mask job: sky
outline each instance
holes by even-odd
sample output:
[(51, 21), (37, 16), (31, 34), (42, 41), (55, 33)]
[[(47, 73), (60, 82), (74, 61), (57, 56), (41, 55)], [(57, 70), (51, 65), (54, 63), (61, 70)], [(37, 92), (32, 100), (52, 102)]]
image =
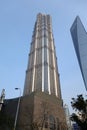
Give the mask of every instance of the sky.
[(27, 67), (29, 50), (30, 50), (30, 45), (32, 37), (34, 26), (36, 19), (36, 15), (39, 13), (50, 14), (52, 18), (52, 26), (56, 49), (56, 53), (58, 60), (58, 69), (60, 74), (60, 78), (62, 97), (65, 104), (67, 104), (71, 112), (71, 98), (76, 98), (77, 95), (82, 94), (86, 97), (87, 92), (86, 92), (81, 73), (77, 59), (72, 40), (70, 32), (70, 27), (71, 27), (76, 16), (79, 15), (80, 18), (86, 30), (87, 30), (87, 0), (4, 0), (0, 0), (0, 94), (3, 88), (5, 89), (6, 99), (18, 97), (19, 95), (19, 91), (14, 89), (18, 86), (21, 90), (21, 95), (22, 95), (24, 87), (25, 76)]

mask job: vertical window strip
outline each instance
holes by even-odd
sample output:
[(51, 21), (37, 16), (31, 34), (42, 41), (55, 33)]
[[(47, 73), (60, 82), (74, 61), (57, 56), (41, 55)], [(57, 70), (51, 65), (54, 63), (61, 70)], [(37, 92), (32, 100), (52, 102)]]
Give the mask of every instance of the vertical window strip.
[(44, 37), (42, 37), (42, 90), (44, 93)]
[[(48, 47), (49, 49), (48, 40), (48, 32), (45, 28), (46, 37), (47, 47), (47, 56), (48, 68), (48, 90), (49, 94), (51, 94), (50, 81), (50, 74), (49, 61), (49, 51)], [(47, 25), (47, 15), (45, 21), (46, 19), (45, 23), (46, 21), (46, 27)]]
[(36, 59), (36, 53), (37, 49), (36, 51), (37, 47), (37, 42), (38, 30), (36, 34), (35, 45), (35, 51), (34, 60), (34, 64), (33, 75), (32, 88), (32, 93), (34, 91), (34, 87), (35, 77), (35, 71)]
[[(52, 48), (53, 52), (52, 53), (53, 57), (53, 61), (54, 71), (54, 75), (55, 85), (55, 89), (56, 95), (58, 98), (57, 86), (57, 81), (55, 69), (55, 62), (54, 49), (53, 44), (53, 40), (52, 41)], [(51, 35), (51, 39), (53, 39), (52, 37), (52, 32)]]
[(48, 68), (48, 88), (49, 94), (51, 94), (50, 83), (50, 74), (49, 61), (49, 55), (48, 42), (48, 37), (47, 39), (47, 56)]

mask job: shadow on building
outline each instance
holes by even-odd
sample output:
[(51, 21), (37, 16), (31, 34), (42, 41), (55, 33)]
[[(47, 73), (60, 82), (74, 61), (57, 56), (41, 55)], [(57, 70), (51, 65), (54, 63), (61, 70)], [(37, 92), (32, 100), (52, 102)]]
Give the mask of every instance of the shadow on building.
[[(57, 99), (56, 96), (49, 95), (45, 93), (41, 92), (34, 92), (29, 95), (21, 97), (20, 105), (19, 110), (17, 121), (16, 130), (67, 130), (66, 120), (65, 118), (64, 111), (62, 105), (62, 101)], [(11, 99), (5, 100), (3, 110), (6, 114), (11, 116), (14, 121), (15, 121), (15, 117), (17, 108), (18, 100), (20, 98), (14, 98), (16, 99)], [(7, 129), (5, 128), (5, 130), (9, 130)]]

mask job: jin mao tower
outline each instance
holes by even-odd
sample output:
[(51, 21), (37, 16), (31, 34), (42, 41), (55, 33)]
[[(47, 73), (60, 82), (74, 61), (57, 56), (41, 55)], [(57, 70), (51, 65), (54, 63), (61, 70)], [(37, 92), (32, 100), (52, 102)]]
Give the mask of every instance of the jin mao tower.
[[(58, 71), (56, 54), (52, 29), (52, 21), (50, 15), (41, 14), (39, 13), (36, 20), (33, 33), (30, 50), (29, 56), (28, 63), (25, 80), (24, 91), (23, 96), (15, 99), (5, 101), (7, 102), (5, 106), (7, 109), (6, 113), (10, 113), (10, 115), (14, 118), (17, 123), (18, 124), (14, 126), (15, 130), (67, 130), (67, 127), (65, 115), (63, 107), (63, 103), (61, 95), (60, 86), (59, 76)], [(12, 105), (13, 107), (15, 109), (12, 109)]]
[(40, 91), (45, 92), (49, 94), (55, 95), (59, 98), (61, 98), (60, 84), (58, 70), (57, 64), (57, 60), (55, 48), (53, 35), (52, 30), (52, 21), (50, 15), (40, 14), (40, 12), (37, 16), (37, 17), (34, 28), (32, 39), (30, 51), (28, 64), (26, 74), (24, 90), (24, 95), (27, 95), (31, 93), (32, 92), (36, 91)]

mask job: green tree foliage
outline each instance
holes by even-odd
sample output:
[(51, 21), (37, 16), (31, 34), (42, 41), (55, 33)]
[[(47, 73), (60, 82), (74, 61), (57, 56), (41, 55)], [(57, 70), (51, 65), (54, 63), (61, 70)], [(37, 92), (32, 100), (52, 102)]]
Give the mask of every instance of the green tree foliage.
[(87, 130), (87, 100), (85, 99), (84, 99), (83, 95), (77, 95), (77, 98), (72, 98), (71, 105), (74, 110), (75, 110), (75, 113), (72, 114), (70, 118), (72, 118), (70, 119), (78, 124), (79, 127), (80, 125), (81, 130)]

